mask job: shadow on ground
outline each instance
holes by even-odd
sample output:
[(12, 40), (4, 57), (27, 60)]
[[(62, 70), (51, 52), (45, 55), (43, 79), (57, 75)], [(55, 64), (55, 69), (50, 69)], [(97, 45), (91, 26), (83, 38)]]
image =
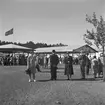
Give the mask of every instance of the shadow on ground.
[(38, 82), (42, 82), (55, 81), (99, 81), (103, 79), (101, 78), (89, 78), (83, 79), (79, 78), (77, 79), (73, 79), (69, 80), (67, 79), (63, 79), (51, 80), (50, 79), (46, 80), (37, 80)]

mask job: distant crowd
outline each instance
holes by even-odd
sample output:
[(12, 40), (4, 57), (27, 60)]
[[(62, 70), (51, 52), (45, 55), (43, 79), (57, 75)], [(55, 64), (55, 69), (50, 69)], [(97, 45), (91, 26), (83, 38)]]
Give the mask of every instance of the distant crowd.
[(11, 54), (13, 55), (9, 54), (6, 54), (8, 55), (2, 56), (0, 58), (0, 65), (6, 66), (15, 65), (27, 65), (27, 56), (23, 55), (25, 54), (15, 55)]
[[(27, 59), (28, 55), (22, 54), (15, 55), (14, 53), (14, 55), (10, 54), (8, 54), (4, 56), (0, 56), (0, 65), (8, 66), (11, 65), (27, 65)], [(43, 56), (37, 55), (39, 59), (38, 61), (40, 65), (41, 66), (47, 68), (48, 68), (50, 60), (48, 56), (46, 55)], [(72, 59), (74, 60), (72, 61), (74, 61), (73, 64), (79, 64), (79, 61), (77, 57)], [(64, 63), (64, 57), (59, 57), (59, 62), (60, 64)]]
[[(73, 67), (70, 66), (71, 65), (78, 65), (79, 63), (80, 67), (82, 78), (85, 78), (85, 74), (88, 75), (89, 75), (91, 69), (92, 73), (93, 71), (94, 77), (94, 78), (102, 76), (103, 72), (103, 61), (101, 56), (97, 58), (98, 57), (94, 56), (92, 57), (85, 53), (81, 52), (79, 56), (77, 57), (70, 56), (70, 54), (64, 54), (62, 57), (57, 55), (59, 60), (58, 64), (65, 64), (65, 68), (66, 70), (69, 64), (69, 68), (71, 67), (73, 72)], [(19, 65), (27, 65), (27, 60), (29, 56), (30, 55), (21, 54), (17, 55), (13, 54), (15, 55), (8, 54), (8, 55), (1, 57), (0, 58), (0, 65), (6, 66)], [(35, 57), (36, 55), (37, 61), (37, 68), (41, 71), (42, 68), (50, 68), (51, 66), (51, 60), (50, 62), (51, 58), (50, 57), (51, 55), (48, 56), (47, 54), (45, 55), (36, 54)], [(71, 58), (68, 57), (72, 57), (72, 61)]]

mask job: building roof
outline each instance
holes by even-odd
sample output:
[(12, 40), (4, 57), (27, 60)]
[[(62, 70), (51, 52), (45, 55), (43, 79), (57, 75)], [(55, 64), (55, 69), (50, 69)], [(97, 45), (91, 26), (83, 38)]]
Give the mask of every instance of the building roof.
[(79, 52), (83, 51), (89, 53), (94, 53), (98, 52), (98, 51), (86, 44), (87, 45), (85, 45), (73, 50), (75, 52)]

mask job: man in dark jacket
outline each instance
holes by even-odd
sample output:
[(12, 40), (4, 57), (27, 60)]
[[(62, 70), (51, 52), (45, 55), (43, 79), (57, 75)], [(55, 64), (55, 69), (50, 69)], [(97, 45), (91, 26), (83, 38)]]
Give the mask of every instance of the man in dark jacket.
[(53, 49), (52, 54), (50, 57), (50, 61), (51, 71), (51, 80), (56, 80), (57, 76), (57, 66), (59, 62), (59, 58), (58, 57), (55, 53), (55, 49), (54, 51)]
[(81, 71), (82, 79), (85, 79), (85, 72), (86, 62), (86, 58), (87, 58), (85, 54), (85, 52), (81, 51), (81, 55), (79, 57), (80, 67)]
[(85, 55), (87, 55), (86, 58), (86, 74), (89, 75), (89, 71), (91, 64), (90, 59), (88, 57), (88, 53)]

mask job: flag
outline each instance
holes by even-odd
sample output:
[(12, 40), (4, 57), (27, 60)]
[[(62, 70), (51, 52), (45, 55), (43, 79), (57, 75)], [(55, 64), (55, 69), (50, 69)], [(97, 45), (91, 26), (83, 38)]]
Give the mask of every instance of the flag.
[(5, 32), (5, 36), (7, 36), (13, 34), (13, 28), (9, 30), (10, 31)]

